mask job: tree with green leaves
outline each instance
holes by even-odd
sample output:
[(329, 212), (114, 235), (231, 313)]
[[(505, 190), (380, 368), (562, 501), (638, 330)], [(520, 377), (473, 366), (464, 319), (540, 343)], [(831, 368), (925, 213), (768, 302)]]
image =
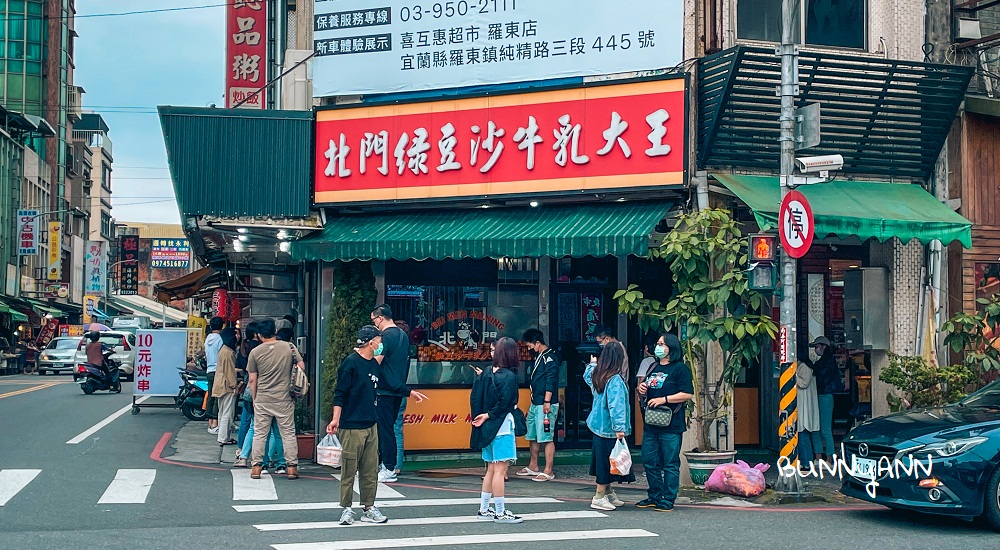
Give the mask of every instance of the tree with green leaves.
[(353, 261), (351, 262), (338, 262), (334, 267), (334, 292), (326, 321), (326, 341), (321, 388), (320, 386), (322, 409), (320, 413), (323, 425), (329, 422), (333, 404), (333, 395), (336, 385), (339, 366), (346, 357), (353, 352), (356, 346), (358, 330), (365, 325), (371, 324), (370, 313), (376, 304), (377, 294), (374, 275), (369, 262)]
[[(764, 344), (777, 336), (777, 327), (770, 317), (760, 310), (769, 310), (770, 304), (765, 294), (750, 289), (748, 274), (742, 268), (747, 262), (747, 241), (728, 210), (707, 209), (682, 215), (660, 246), (650, 251), (650, 259), (666, 261), (672, 274), (675, 291), (666, 303), (646, 298), (635, 284), (615, 293), (620, 312), (635, 318), (642, 330), (670, 331), (680, 327), (685, 360), (692, 372), (695, 391), (695, 406), (689, 409), (698, 434), (698, 449), (703, 452), (714, 449), (710, 435), (712, 423), (727, 416), (734, 385), (749, 362), (759, 359)], [(710, 377), (706, 361), (708, 345), (717, 342), (723, 353), (723, 364), (718, 377)], [(705, 382), (712, 378), (715, 383), (711, 391)]]

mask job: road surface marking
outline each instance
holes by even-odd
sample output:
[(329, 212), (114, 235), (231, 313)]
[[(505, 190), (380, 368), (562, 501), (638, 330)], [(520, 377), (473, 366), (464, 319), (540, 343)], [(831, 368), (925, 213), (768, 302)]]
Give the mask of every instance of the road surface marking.
[[(377, 483), (377, 491), (376, 498), (384, 498), (388, 499), (399, 498), (406, 498), (404, 495), (393, 489), (384, 483)], [(357, 475), (354, 480), (354, 492), (360, 496), (359, 481)], [(341, 474), (330, 474), (339, 481), (341, 478)]]
[(602, 530), (554, 532), (508, 533), (481, 535), (456, 535), (387, 539), (342, 541), (328, 542), (284, 544), (271, 545), (276, 550), (361, 550), (381, 548), (396, 548), (442, 546), (455, 546), (475, 544), (505, 543), (526, 542), (588, 540), (652, 537), (658, 537), (657, 534), (641, 529), (608, 529)]
[(233, 501), (240, 501), (278, 500), (275, 486), (272, 478), (270, 474), (262, 474), (260, 479), (253, 479), (250, 477), (251, 469), (233, 469), (231, 472), (233, 479)]
[[(112, 422), (119, 417), (129, 412), (133, 408), (133, 404), (129, 404), (113, 413), (103, 420), (65, 443), (74, 445), (82, 442), (101, 429)], [(135, 404), (137, 405), (147, 400), (151, 396), (143, 396), (135, 400)]]
[(57, 383), (47, 383), (40, 385), (36, 386), (22, 389), (0, 394), (0, 399), (37, 391), (43, 389), (57, 385)]
[[(313, 510), (329, 510), (342, 508), (338, 502), (320, 502), (318, 503), (297, 503), (258, 505), (234, 505), (233, 509), (239, 512), (290, 511)], [(477, 496), (476, 498), (443, 499), (422, 499), (391, 501), (376, 501), (376, 507), (383, 508), (466, 505), (477, 505), (481, 502)], [(506, 504), (543, 504), (560, 503), (558, 499), (547, 497), (510, 497), (506, 499)]]
[[(472, 523), (479, 523), (480, 521), (476, 515), (468, 514), (463, 516), (441, 517), (408, 518), (402, 519), (391, 518), (388, 525), (392, 526), (407, 525), (434, 525)], [(527, 514), (520, 514), (525, 521), (544, 520), (581, 519), (605, 518), (609, 516), (600, 512), (589, 510), (584, 511), (572, 511), (550, 512)], [(325, 522), (308, 522), (254, 525), (259, 531), (278, 531), (337, 528), (348, 527), (342, 525), (337, 521), (329, 521)], [(375, 526), (380, 524), (357, 522), (353, 526)]]
[(34, 479), (42, 471), (37, 469), (5, 469), (0, 471), (0, 507), (4, 506), (11, 499)]
[(156, 469), (119, 469), (114, 479), (102, 496), (97, 504), (142, 504), (146, 502), (147, 497), (156, 475)]

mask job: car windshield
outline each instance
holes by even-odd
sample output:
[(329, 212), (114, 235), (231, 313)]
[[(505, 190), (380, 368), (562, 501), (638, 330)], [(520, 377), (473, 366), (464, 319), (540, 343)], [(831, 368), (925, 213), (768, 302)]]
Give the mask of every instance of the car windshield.
[(119, 346), (123, 345), (123, 339), (121, 336), (113, 335), (102, 335), (100, 338), (100, 342), (108, 346)]
[(55, 350), (63, 350), (76, 349), (78, 344), (78, 340), (74, 339), (57, 339), (49, 343), (46, 349)]
[(1000, 408), (1000, 379), (975, 392), (959, 402), (959, 405), (969, 407)]

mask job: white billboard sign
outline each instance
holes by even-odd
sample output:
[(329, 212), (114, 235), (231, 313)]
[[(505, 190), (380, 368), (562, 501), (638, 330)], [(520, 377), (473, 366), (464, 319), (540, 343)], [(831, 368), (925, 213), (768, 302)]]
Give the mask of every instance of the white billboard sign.
[(469, 0), (429, 2), (409, 0), (314, 0), (314, 97), (413, 91), (579, 77), (669, 68), (682, 62), (683, 3), (679, 0)]
[(180, 380), (177, 368), (184, 368), (186, 364), (187, 334), (183, 331), (170, 330), (136, 330), (135, 387), (132, 393), (140, 395), (173, 396), (177, 394)]

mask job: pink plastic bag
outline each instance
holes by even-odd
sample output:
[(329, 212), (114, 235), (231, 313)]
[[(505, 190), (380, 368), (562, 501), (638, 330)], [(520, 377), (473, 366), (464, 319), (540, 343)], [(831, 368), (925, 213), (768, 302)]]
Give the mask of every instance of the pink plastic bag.
[(754, 497), (763, 493), (767, 489), (764, 474), (769, 468), (768, 464), (760, 463), (753, 467), (740, 460), (735, 463), (719, 465), (713, 472), (705, 484), (705, 489), (712, 491), (744, 497)]

